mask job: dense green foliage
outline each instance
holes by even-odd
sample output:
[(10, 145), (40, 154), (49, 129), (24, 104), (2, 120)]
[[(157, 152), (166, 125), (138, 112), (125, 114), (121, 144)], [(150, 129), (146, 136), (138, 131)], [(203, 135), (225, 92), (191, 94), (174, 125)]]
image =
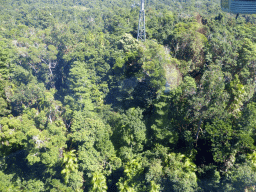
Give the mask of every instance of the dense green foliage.
[(234, 15), (223, 13), (219, 7), (219, 1), (196, 1), (146, 0), (146, 23), (147, 41), (141, 42), (136, 40), (139, 11), (138, 1), (128, 0), (61, 0), (50, 1), (36, 0), (0, 0), (0, 191), (93, 191), (151, 192), (164, 191), (255, 191), (256, 185), (256, 56), (256, 28), (255, 15), (242, 15), (236, 19)]

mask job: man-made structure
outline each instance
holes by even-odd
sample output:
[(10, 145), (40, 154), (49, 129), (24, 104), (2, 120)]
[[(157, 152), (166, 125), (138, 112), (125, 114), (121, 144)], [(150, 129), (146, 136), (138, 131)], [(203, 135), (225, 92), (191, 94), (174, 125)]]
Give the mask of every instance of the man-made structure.
[(137, 40), (139, 40), (139, 39), (143, 41), (147, 40), (146, 39), (145, 23), (145, 12), (144, 8), (145, 2), (144, 0), (141, 0), (141, 7), (139, 17), (138, 31), (137, 36)]
[(221, 7), (223, 11), (232, 13), (237, 14), (256, 14), (256, 0), (221, 0)]

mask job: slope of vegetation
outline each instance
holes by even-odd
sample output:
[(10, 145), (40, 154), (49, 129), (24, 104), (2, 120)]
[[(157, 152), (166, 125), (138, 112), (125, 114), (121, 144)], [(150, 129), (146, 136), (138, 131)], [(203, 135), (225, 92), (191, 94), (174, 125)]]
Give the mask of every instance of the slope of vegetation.
[(0, 191), (136, 191), (140, 192), (175, 191), (255, 191), (256, 183), (256, 97), (255, 93), (256, 67), (256, 34), (255, 15), (241, 15), (236, 21), (235, 16), (221, 12), (218, 1), (191, 1), (150, 0), (146, 1), (146, 14), (147, 42), (140, 42), (136, 40), (139, 6), (132, 0), (73, 0), (57, 0), (53, 1), (39, 0), (0, 0)]

